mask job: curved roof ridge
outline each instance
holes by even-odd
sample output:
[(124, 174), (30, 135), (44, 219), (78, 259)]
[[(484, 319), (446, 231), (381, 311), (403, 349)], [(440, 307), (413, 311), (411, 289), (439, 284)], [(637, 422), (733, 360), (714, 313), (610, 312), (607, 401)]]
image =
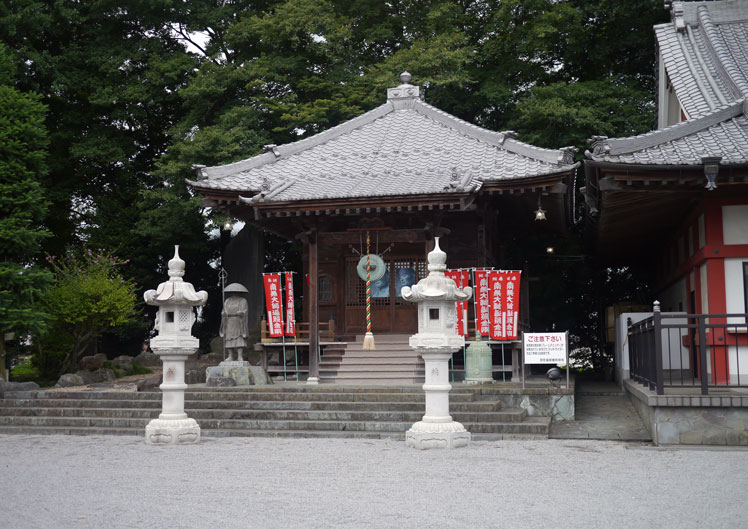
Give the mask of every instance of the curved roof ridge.
[(710, 111), (710, 106), (706, 99), (705, 94), (701, 91), (689, 66), (689, 56), (685, 32), (678, 32), (672, 22), (655, 26), (655, 32), (661, 56), (669, 79), (677, 97), (689, 117), (701, 115)]
[(710, 113), (694, 119), (680, 122), (665, 128), (652, 131), (639, 135), (620, 138), (609, 138), (602, 136), (594, 136), (588, 140), (594, 150), (590, 154), (589, 150), (585, 154), (589, 159), (599, 155), (618, 155), (633, 152), (652, 147), (681, 138), (700, 131), (727, 120), (738, 116), (744, 113), (745, 100), (739, 100), (730, 104), (721, 106)]
[(715, 62), (719, 73), (724, 75), (727, 85), (733, 92), (733, 96), (739, 98), (748, 96), (748, 83), (742, 76), (740, 70), (735, 63), (729, 51), (725, 45), (714, 24), (709, 9), (704, 5), (700, 5), (697, 10), (699, 22), (703, 27), (707, 37), (705, 41), (710, 50), (717, 59)]
[[(573, 165), (573, 153), (570, 147), (558, 149), (550, 149), (538, 147), (515, 139), (513, 131), (493, 131), (465, 121), (423, 101), (415, 101), (414, 108), (418, 112), (454, 129), (459, 132), (494, 146), (502, 148), (510, 152), (551, 164), (566, 165)], [(569, 152), (571, 152), (572, 159), (569, 159)]]
[(387, 102), (363, 114), (311, 136), (291, 143), (272, 147), (272, 151), (261, 154), (233, 163), (209, 167), (196, 167), (199, 180), (220, 178), (257, 167), (297, 153), (314, 146), (324, 143), (376, 120), (390, 113), (394, 108), (391, 102)]

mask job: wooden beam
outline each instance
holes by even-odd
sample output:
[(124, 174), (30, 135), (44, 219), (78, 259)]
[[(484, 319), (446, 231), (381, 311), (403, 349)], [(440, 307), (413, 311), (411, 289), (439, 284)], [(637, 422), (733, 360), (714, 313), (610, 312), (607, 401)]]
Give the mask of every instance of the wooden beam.
[[(425, 232), (422, 230), (414, 229), (410, 230), (404, 229), (398, 229), (396, 230), (378, 230), (378, 238), (381, 243), (413, 243), (425, 240)], [(319, 243), (325, 245), (331, 245), (358, 244), (360, 240), (360, 232), (356, 231), (354, 232), (320, 232), (318, 235)]]

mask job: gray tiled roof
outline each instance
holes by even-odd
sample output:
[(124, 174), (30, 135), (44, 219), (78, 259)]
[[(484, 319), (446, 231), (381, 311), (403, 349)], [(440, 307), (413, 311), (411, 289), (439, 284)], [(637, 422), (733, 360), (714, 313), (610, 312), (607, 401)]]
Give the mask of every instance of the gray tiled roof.
[[(256, 195), (252, 201), (276, 202), (476, 191), (486, 182), (523, 179), (569, 171), (575, 168), (572, 151), (543, 149), (517, 141), (511, 133), (493, 132), (458, 119), (420, 100), (417, 87), (405, 84), (389, 90), (387, 103), (345, 123), (304, 140), (273, 148), (274, 152), (268, 152), (233, 164), (198, 169), (200, 179), (190, 183), (198, 188), (236, 192), (246, 197)], [(406, 96), (396, 91), (404, 88), (410, 92)]]
[(595, 137), (591, 139), (592, 151), (585, 154), (594, 161), (617, 163), (656, 165), (700, 165), (703, 158), (721, 157), (721, 164), (748, 164), (748, 120), (746, 116), (748, 92), (748, 0), (703, 2), (672, 2), (672, 22), (655, 27), (665, 67), (681, 104), (691, 119), (669, 127), (629, 138), (615, 138)]
[(641, 135), (627, 138), (614, 138), (594, 137), (590, 140), (592, 144), (592, 152), (587, 151), (587, 157), (595, 161), (618, 163), (658, 165), (700, 165), (703, 157), (721, 156), (721, 164), (741, 164), (748, 163), (748, 119), (745, 114), (745, 104), (743, 100), (720, 108), (700, 118), (679, 123), (666, 128)]
[(672, 2), (672, 22), (655, 26), (660, 51), (669, 78), (679, 101), (690, 118), (701, 116), (719, 107), (748, 96), (748, 2), (744, 0), (693, 2)]

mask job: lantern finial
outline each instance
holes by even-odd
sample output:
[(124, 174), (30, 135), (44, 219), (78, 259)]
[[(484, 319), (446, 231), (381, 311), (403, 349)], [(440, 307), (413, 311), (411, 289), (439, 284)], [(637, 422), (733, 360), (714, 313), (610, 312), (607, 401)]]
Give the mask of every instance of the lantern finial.
[(175, 245), (175, 251), (174, 256), (168, 263), (169, 268), (168, 273), (171, 281), (182, 281), (185, 271), (185, 263), (180, 257), (178, 252), (179, 248), (179, 245)]

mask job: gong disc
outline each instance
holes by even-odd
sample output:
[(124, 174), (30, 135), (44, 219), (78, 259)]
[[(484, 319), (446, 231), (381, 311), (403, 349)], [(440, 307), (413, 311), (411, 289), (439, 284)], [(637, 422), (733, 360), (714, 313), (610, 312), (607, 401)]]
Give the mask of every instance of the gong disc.
[[(386, 271), (386, 267), (382, 258), (375, 254), (369, 254), (370, 270), (370, 281), (374, 282), (380, 280), (384, 275)], [(357, 272), (360, 278), (365, 281), (367, 273), (367, 255), (363, 255), (357, 265)]]

